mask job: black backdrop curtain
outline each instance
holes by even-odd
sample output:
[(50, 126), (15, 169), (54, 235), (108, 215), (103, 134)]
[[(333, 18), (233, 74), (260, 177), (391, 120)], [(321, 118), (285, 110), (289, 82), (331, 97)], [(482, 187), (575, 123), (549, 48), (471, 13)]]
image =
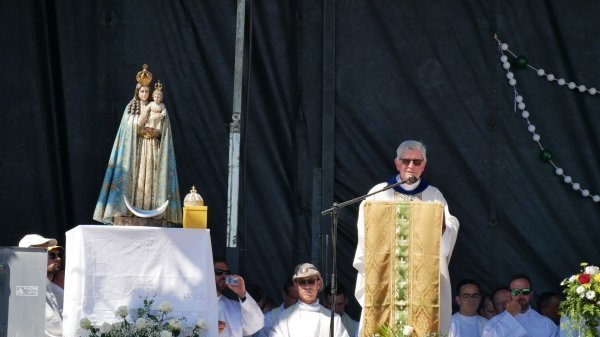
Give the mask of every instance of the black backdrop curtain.
[[(422, 140), (428, 147), (427, 180), (440, 188), (462, 225), (450, 267), (453, 283), (465, 277), (475, 277), (488, 290), (506, 282), (513, 273), (530, 273), (537, 291), (558, 290), (560, 280), (577, 269), (580, 261), (599, 263), (600, 205), (562, 181), (551, 165), (539, 159), (539, 149), (519, 112), (514, 112), (513, 92), (501, 66), (495, 32), (518, 55), (526, 55), (531, 65), (588, 88), (600, 86), (600, 47), (596, 40), (600, 5), (590, 1), (331, 1), (249, 1), (247, 22), (252, 25), (251, 50), (246, 49), (246, 77), (242, 137), (239, 256), (240, 266), (249, 283), (260, 283), (271, 296), (279, 300), (279, 287), (297, 262), (313, 261), (329, 274), (330, 220), (319, 213), (333, 202), (352, 199), (394, 174), (395, 147), (404, 139)], [(120, 118), (134, 91), (136, 73), (144, 62), (165, 87), (165, 101), (172, 123), (181, 194), (185, 195), (194, 184), (207, 203), (214, 254), (225, 255), (228, 157), (228, 125), (231, 121), (236, 1), (31, 1), (1, 2), (2, 37), (0, 94), (5, 102), (1, 153), (3, 245), (15, 245), (24, 234), (34, 232), (64, 240), (64, 232), (79, 224), (89, 225)], [(600, 194), (599, 94), (593, 96), (546, 80), (529, 69), (513, 70), (532, 122), (555, 163), (592, 195)], [(351, 266), (356, 240), (356, 205), (340, 212), (338, 258), (340, 281), (352, 290), (355, 274)]]

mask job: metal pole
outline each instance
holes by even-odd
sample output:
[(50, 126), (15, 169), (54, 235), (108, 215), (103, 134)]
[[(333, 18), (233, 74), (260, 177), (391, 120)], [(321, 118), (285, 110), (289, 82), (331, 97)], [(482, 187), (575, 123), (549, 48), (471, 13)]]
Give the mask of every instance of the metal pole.
[[(236, 38), (235, 53), (234, 75), (233, 108), (232, 121), (230, 125), (229, 148), (229, 166), (228, 189), (227, 241), (226, 246), (228, 250), (237, 248), (238, 218), (239, 182), (240, 158), (240, 140), (241, 118), (242, 85), (243, 73), (244, 38), (245, 24), (245, 0), (237, 0)], [(234, 270), (237, 269), (237, 256), (227, 257)]]

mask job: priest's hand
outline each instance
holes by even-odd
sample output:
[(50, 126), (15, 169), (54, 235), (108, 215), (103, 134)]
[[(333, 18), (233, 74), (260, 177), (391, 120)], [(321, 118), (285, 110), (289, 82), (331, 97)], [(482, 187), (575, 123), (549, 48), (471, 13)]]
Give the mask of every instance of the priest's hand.
[(230, 278), (234, 278), (237, 282), (236, 281), (237, 284), (229, 282), (226, 283), (227, 287), (231, 290), (243, 301), (246, 297), (246, 291), (244, 278), (238, 275), (231, 275)]

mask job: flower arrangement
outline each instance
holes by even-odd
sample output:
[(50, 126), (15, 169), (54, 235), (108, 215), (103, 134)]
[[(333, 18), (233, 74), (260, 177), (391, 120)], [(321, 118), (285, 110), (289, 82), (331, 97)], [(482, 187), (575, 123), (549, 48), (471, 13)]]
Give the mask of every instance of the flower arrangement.
[(118, 307), (115, 314), (120, 321), (112, 324), (105, 322), (99, 326), (94, 326), (88, 317), (80, 319), (80, 328), (90, 331), (87, 336), (92, 337), (176, 337), (180, 336), (184, 337), (203, 337), (208, 325), (200, 318), (192, 328), (184, 325), (185, 318), (176, 319), (167, 315), (174, 310), (172, 306), (169, 302), (163, 302), (158, 306), (158, 310), (153, 310), (154, 299), (143, 299), (143, 306), (135, 310), (135, 316), (130, 315), (127, 305)]
[[(580, 264), (583, 268), (580, 273), (571, 276), (563, 280), (561, 284), (565, 296), (565, 300), (561, 302), (560, 307), (561, 314), (569, 317), (569, 322), (563, 322), (562, 328), (572, 331), (579, 330), (579, 336), (586, 337), (599, 337), (596, 328), (600, 323), (600, 267), (589, 265), (585, 262)], [(570, 323), (570, 327), (565, 325)]]

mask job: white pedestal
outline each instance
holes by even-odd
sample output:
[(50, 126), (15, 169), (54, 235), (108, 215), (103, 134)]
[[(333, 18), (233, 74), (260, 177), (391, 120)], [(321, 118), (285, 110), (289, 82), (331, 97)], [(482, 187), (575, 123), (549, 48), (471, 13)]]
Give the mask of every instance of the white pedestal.
[(169, 301), (175, 310), (169, 316), (187, 318), (185, 325), (194, 325), (198, 319), (203, 319), (208, 326), (205, 336), (217, 337), (217, 300), (209, 230), (197, 229), (91, 225), (82, 225), (66, 232), (66, 260), (63, 335), (67, 337), (76, 337), (81, 335), (79, 324), (81, 318), (87, 317), (96, 325), (100, 325), (104, 322), (112, 323), (116, 321), (115, 312), (119, 306), (127, 305), (129, 309), (135, 309), (142, 306), (144, 298), (155, 298), (154, 309), (163, 301)]

